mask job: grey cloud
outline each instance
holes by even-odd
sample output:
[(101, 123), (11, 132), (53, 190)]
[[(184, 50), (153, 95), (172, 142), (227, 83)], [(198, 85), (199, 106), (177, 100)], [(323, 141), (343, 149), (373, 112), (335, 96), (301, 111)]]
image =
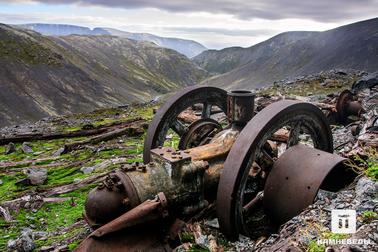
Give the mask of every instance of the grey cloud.
[[(304, 18), (319, 21), (340, 21), (353, 18), (363, 18), (376, 16), (378, 12), (378, 0), (317, 0), (313, 1), (293, 0), (255, 0), (251, 1), (245, 0), (208, 0), (204, 1), (190, 0), (118, 0), (32, 0), (38, 2), (52, 4), (66, 4), (99, 5), (109, 7), (120, 7), (129, 9), (136, 8), (145, 8), (150, 7), (175, 12), (194, 12), (203, 11), (211, 13), (221, 13), (230, 14), (242, 19), (260, 18), (273, 20), (287, 18)], [(19, 0), (12, 0), (6, 2), (19, 2)]]

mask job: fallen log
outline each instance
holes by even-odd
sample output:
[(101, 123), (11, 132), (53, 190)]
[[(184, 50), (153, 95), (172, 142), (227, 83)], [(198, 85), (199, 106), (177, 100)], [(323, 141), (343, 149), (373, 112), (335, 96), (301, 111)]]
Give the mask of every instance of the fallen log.
[(7, 168), (21, 168), (23, 167), (37, 164), (41, 162), (52, 161), (59, 159), (59, 157), (47, 157), (49, 158), (44, 158), (31, 160), (14, 162), (1, 162), (0, 165), (0, 169)]
[(98, 128), (100, 129), (81, 130), (70, 132), (59, 133), (45, 134), (24, 134), (11, 137), (4, 138), (0, 138), (0, 145), (8, 144), (9, 142), (18, 143), (29, 141), (44, 140), (50, 140), (62, 138), (69, 138), (76, 137), (89, 136), (103, 133), (107, 131), (109, 129), (105, 128)]
[(65, 145), (63, 150), (60, 154), (64, 154), (80, 148), (82, 146), (90, 144), (97, 144), (101, 142), (106, 141), (125, 135), (130, 135), (128, 136), (134, 135), (134, 136), (138, 135), (142, 135), (144, 132), (143, 128), (141, 124), (137, 124), (132, 126), (114, 130), (110, 132), (107, 132), (103, 134), (84, 140), (71, 143)]
[(70, 192), (94, 183), (100, 182), (105, 179), (105, 178), (110, 172), (111, 171), (107, 172), (106, 172), (89, 177), (86, 178), (78, 182), (71, 183), (69, 184), (47, 189), (42, 193), (45, 197), (51, 197), (55, 195), (58, 195)]
[(92, 129), (83, 129), (71, 132), (48, 133), (48, 134), (35, 133), (25, 134), (16, 135), (11, 137), (6, 137), (0, 138), (0, 145), (4, 145), (11, 142), (16, 143), (20, 143), (29, 141), (44, 140), (51, 140), (55, 139), (64, 138), (80, 137), (98, 135), (113, 129), (127, 126), (135, 122), (140, 121), (144, 119), (138, 118), (134, 118), (136, 119), (132, 119), (122, 122), (118, 122), (106, 125), (99, 126), (98, 128)]

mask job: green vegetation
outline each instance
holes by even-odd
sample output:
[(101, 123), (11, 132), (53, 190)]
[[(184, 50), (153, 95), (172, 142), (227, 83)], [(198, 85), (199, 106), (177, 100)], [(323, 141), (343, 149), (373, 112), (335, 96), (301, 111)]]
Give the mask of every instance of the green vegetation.
[(350, 81), (346, 83), (341, 80), (334, 80), (330, 81), (327, 85), (323, 86), (322, 84), (325, 80), (324, 78), (315, 79), (310, 81), (307, 80), (303, 81), (299, 81), (294, 84), (288, 85), (279, 85), (276, 83), (272, 86), (256, 91), (260, 95), (270, 95), (275, 96), (279, 95), (294, 96), (300, 96), (321, 95), (325, 95), (342, 91), (351, 87), (355, 79), (351, 79)]
[[(310, 241), (306, 250), (306, 252), (324, 252), (326, 247), (326, 246), (322, 244), (318, 244), (316, 240), (311, 240), (313, 241)], [(333, 233), (329, 231), (325, 231), (327, 232), (323, 232), (319, 238), (320, 239), (333, 239), (338, 240), (345, 239), (349, 236), (346, 234), (339, 234)]]
[[(108, 160), (120, 157), (127, 157), (127, 163), (142, 162), (143, 142), (143, 137), (121, 137), (94, 145), (69, 152), (60, 156), (54, 157), (53, 154), (67, 143), (84, 140), (89, 137), (81, 137), (57, 139), (45, 141), (30, 141), (29, 146), (34, 150), (30, 155), (22, 152), (20, 143), (15, 144), (16, 152), (5, 156), (6, 145), (0, 146), (0, 181), (0, 202), (8, 201), (26, 195), (42, 193), (55, 187), (65, 185), (118, 168), (120, 165), (100, 165)], [(29, 227), (36, 232), (42, 231), (48, 233), (44, 239), (35, 239), (36, 248), (43, 246), (58, 245), (66, 239), (68, 246), (71, 251), (80, 243), (83, 233), (88, 232), (83, 224), (83, 215), (84, 204), (88, 191), (97, 185), (93, 184), (79, 188), (69, 193), (53, 196), (69, 199), (63, 202), (47, 203), (34, 210), (21, 208), (18, 212), (10, 212), (14, 221), (8, 223), (0, 218), (0, 251), (5, 251), (8, 240), (18, 238), (23, 228)], [(77, 123), (72, 118), (70, 126), (51, 125), (52, 128), (56, 128), (58, 132), (74, 132), (82, 129), (82, 118), (90, 119), (93, 126), (98, 127), (114, 125), (141, 117), (148, 119), (153, 117), (152, 107), (138, 106), (136, 108), (124, 109), (109, 109), (97, 111), (87, 115), (83, 114), (75, 115)], [(22, 185), (16, 185), (16, 182), (26, 177), (23, 171), (30, 166), (47, 169), (48, 177), (44, 184), (36, 186)], [(102, 170), (95, 170), (89, 174), (84, 174), (80, 169), (84, 167), (91, 167), (98, 165)], [(79, 225), (73, 225), (79, 221)]]
[(347, 165), (357, 172), (364, 174), (372, 179), (376, 181), (378, 181), (378, 152), (376, 149), (372, 148), (367, 148), (365, 149), (366, 153), (366, 157), (361, 157), (358, 155), (353, 156), (353, 160), (348, 162)]
[[(59, 242), (65, 238), (73, 237), (77, 233), (83, 230), (84, 227), (74, 228), (71, 230), (68, 228), (78, 221), (82, 219), (82, 213), (85, 200), (88, 191), (96, 185), (92, 185), (79, 189), (74, 192), (60, 195), (63, 198), (70, 198), (67, 201), (55, 203), (45, 203), (41, 208), (34, 212), (23, 209), (17, 213), (13, 213), (13, 217), (18, 221), (6, 228), (0, 228), (0, 249), (4, 251), (6, 250), (6, 244), (8, 240), (17, 238), (21, 229), (27, 227), (37, 231), (46, 232), (48, 237), (47, 240), (36, 240), (36, 246), (47, 246), (51, 245), (55, 242)], [(3, 226), (9, 225), (2, 220), (1, 220), (0, 225)], [(53, 233), (63, 231), (58, 235), (53, 235)], [(76, 243), (70, 247), (76, 246)]]
[(362, 217), (362, 218), (365, 223), (369, 223), (373, 221), (378, 219), (378, 213), (370, 210), (371, 211), (367, 211), (363, 212)]
[(1, 38), (0, 43), (0, 58), (5, 58), (22, 62), (28, 64), (40, 64), (57, 65), (61, 64), (63, 57), (46, 47), (42, 46), (42, 44), (32, 40), (29, 34), (22, 37), (15, 36), (11, 33), (4, 32), (7, 36)]

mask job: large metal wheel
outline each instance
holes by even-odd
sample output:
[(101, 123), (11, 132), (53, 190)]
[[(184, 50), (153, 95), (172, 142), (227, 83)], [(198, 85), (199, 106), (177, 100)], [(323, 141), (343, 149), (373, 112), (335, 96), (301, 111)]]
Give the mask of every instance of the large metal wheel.
[[(332, 134), (326, 118), (322, 112), (315, 106), (311, 104), (302, 102), (286, 100), (274, 103), (264, 109), (255, 116), (251, 120), (242, 131), (233, 146), (225, 162), (223, 170), (218, 187), (217, 200), (217, 214), (219, 221), (221, 230), (229, 240), (237, 240), (240, 233), (249, 236), (253, 235), (253, 229), (248, 222), (255, 210), (251, 207), (263, 197), (263, 191), (266, 178), (267, 178), (275, 160), (276, 160), (280, 154), (272, 152), (270, 146), (277, 144), (284, 145), (284, 151), (291, 146), (298, 144), (301, 140), (303, 135), (306, 135), (313, 147), (328, 152), (333, 152)], [(275, 133), (283, 129), (288, 133), (287, 140), (273, 143)]]
[(225, 114), (227, 110), (227, 92), (224, 90), (219, 88), (206, 86), (194, 86), (185, 89), (177, 93), (168, 100), (163, 106), (159, 108), (156, 114), (150, 124), (147, 133), (144, 144), (144, 150), (143, 155), (144, 163), (150, 162), (151, 149), (157, 148), (159, 146), (163, 146), (169, 129), (171, 129), (182, 138), (188, 131), (189, 127), (183, 123), (177, 118), (181, 112), (196, 104), (203, 104), (201, 118), (210, 118), (212, 107), (216, 106)]

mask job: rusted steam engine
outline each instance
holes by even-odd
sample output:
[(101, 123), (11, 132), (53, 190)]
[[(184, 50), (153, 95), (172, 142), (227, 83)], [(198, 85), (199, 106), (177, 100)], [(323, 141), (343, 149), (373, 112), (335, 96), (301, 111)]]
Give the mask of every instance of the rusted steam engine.
[[(189, 87), (170, 98), (157, 112), (149, 126), (144, 146), (144, 163), (136, 163), (124, 166), (111, 173), (102, 184), (89, 193), (85, 208), (85, 220), (96, 230), (79, 246), (78, 251), (124, 251), (147, 250), (162, 251), (169, 250), (168, 240), (174, 238), (178, 228), (177, 219), (186, 219), (204, 209), (211, 203), (215, 203), (221, 231), (229, 240), (236, 240), (240, 234), (252, 236), (256, 226), (252, 223), (253, 216), (263, 209), (264, 214), (271, 223), (281, 224), (296, 215), (313, 202), (319, 189), (334, 191), (340, 189), (353, 178), (344, 165), (345, 159), (333, 154), (332, 136), (329, 124), (322, 111), (312, 104), (293, 100), (284, 100), (271, 104), (256, 114), (254, 108), (255, 95), (247, 91), (233, 91), (228, 93), (224, 90), (213, 87)], [(200, 107), (202, 111), (190, 125), (179, 119), (181, 113), (192, 106)], [(180, 137), (178, 148), (164, 147), (169, 132), (174, 132)], [(221, 113), (227, 114), (227, 122), (219, 122), (217, 115)]]

